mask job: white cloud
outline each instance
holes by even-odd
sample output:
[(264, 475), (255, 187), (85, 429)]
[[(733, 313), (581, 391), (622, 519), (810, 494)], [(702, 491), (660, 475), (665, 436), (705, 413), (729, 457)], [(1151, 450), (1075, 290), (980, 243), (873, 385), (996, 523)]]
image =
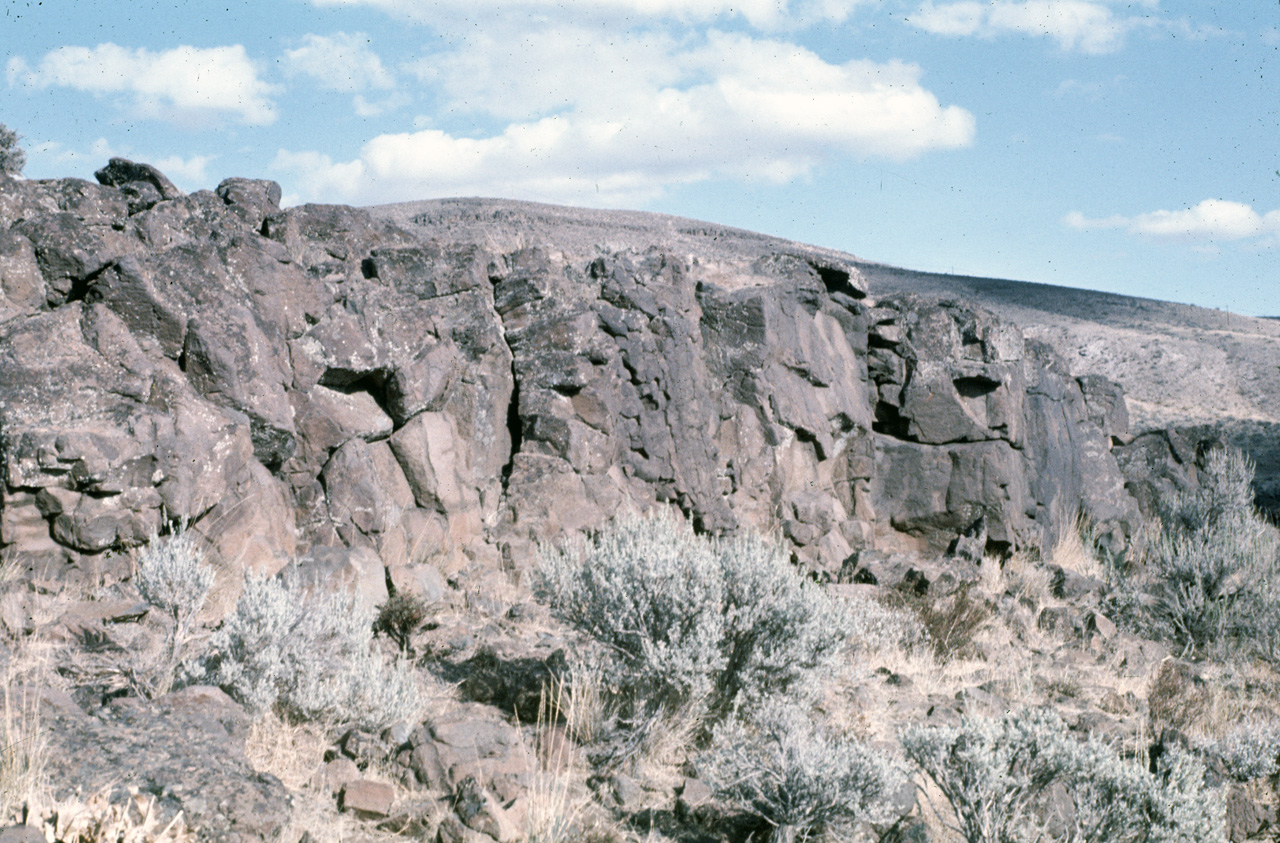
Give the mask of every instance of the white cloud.
[(1155, 239), (1193, 241), (1228, 241), (1280, 235), (1280, 209), (1262, 214), (1246, 204), (1222, 199), (1207, 199), (1190, 208), (1173, 211), (1159, 210), (1130, 217), (1119, 215), (1098, 219), (1091, 219), (1076, 211), (1069, 212), (1063, 220), (1066, 225), (1079, 230), (1120, 229), (1132, 234)]
[(577, 0), (567, 3), (562, 0), (311, 0), (316, 6), (370, 6), (401, 18), (437, 25), (445, 19), (499, 18), (509, 20), (518, 17), (568, 19), (580, 22), (587, 20), (636, 21), (664, 19), (689, 23), (710, 21), (724, 17), (741, 17), (753, 26), (764, 29), (773, 29), (845, 21), (856, 7), (878, 0), (721, 0)]
[(9, 86), (21, 85), (34, 88), (65, 87), (101, 95), (125, 95), (135, 115), (189, 125), (204, 125), (228, 117), (253, 126), (272, 123), (277, 116), (270, 96), (276, 89), (259, 78), (258, 70), (241, 45), (206, 48), (182, 46), (156, 53), (142, 48), (131, 50), (109, 42), (93, 47), (64, 46), (48, 52), (34, 68), (17, 56), (6, 65)]
[(33, 143), (28, 146), (28, 171), (39, 170), (60, 173), (70, 171), (82, 173), (89, 177), (93, 170), (106, 164), (110, 158), (121, 154), (114, 149), (104, 137), (92, 142), (87, 150), (69, 147), (61, 142), (54, 140)]
[(457, 50), (425, 57), (405, 67), (424, 84), (440, 93), (448, 109), (489, 114), (500, 119), (519, 120), (563, 112), (585, 103), (596, 113), (615, 112), (624, 116), (636, 101), (650, 98), (655, 90), (677, 85), (697, 70), (689, 65), (694, 59), (676, 38), (663, 32), (650, 31), (615, 34), (602, 27), (554, 25), (518, 32), (507, 26), (471, 34)]
[[(1111, 52), (1120, 48), (1127, 33), (1134, 28), (1151, 22), (1149, 18), (1137, 16), (1118, 17), (1103, 0), (1003, 0), (948, 2), (936, 4), (930, 0), (908, 18), (910, 23), (930, 33), (949, 36), (973, 36), (989, 38), (1010, 34), (1025, 34), (1049, 36), (1063, 49), (1095, 54)], [(1150, 9), (1155, 3), (1143, 3)]]
[(171, 155), (154, 161), (147, 161), (158, 168), (178, 186), (189, 191), (214, 187), (214, 182), (207, 172), (207, 166), (217, 156), (195, 155), (186, 158), (176, 155)]
[(410, 99), (406, 94), (399, 92), (394, 92), (380, 99), (369, 99), (359, 93), (353, 97), (353, 109), (358, 116), (367, 118), (381, 116), (397, 110), (408, 103)]
[(971, 36), (979, 33), (984, 27), (987, 8), (983, 2), (954, 2), (938, 6), (928, 3), (907, 19), (909, 22), (930, 33), (951, 36)]
[[(944, 106), (920, 84), (921, 69), (911, 63), (858, 61), (835, 65), (792, 43), (714, 32), (692, 45), (655, 34), (617, 46), (604, 42), (590, 50), (594, 31), (564, 29), (528, 34), (503, 53), (482, 40), (457, 53), (433, 58), (431, 72), (452, 110), (478, 112), (509, 122), (503, 129), (470, 137), (426, 124), (419, 132), (380, 135), (367, 142), (357, 159), (340, 163), (315, 152), (280, 151), (274, 166), (294, 189), (312, 198), (370, 203), (448, 195), (490, 195), (593, 204), (633, 204), (651, 199), (670, 186), (726, 177), (786, 182), (808, 175), (821, 162), (837, 157), (911, 158), (932, 150), (966, 146), (974, 135), (974, 116), (958, 106)], [(582, 51), (565, 44), (586, 44)]]
[(302, 74), (312, 77), (328, 90), (353, 94), (370, 90), (385, 90), (394, 87), (394, 77), (383, 65), (378, 55), (369, 48), (369, 40), (364, 33), (337, 32), (330, 36), (308, 34), (303, 37), (300, 46), (284, 53), (286, 72), (292, 75)]

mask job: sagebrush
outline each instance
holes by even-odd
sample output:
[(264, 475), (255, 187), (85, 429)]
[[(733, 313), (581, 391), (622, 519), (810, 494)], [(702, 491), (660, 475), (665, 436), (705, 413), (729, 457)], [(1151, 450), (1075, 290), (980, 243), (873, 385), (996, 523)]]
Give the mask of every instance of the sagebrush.
[(296, 577), (271, 578), (249, 575), (234, 611), (211, 638), (203, 663), (206, 680), (219, 686), (255, 712), (273, 710), (295, 720), (328, 719), (379, 729), (399, 720), (411, 720), (421, 706), (421, 691), (416, 677), (405, 663), (386, 659), (374, 645), (374, 612), (361, 606), (354, 595), (341, 591), (308, 590)]
[(153, 533), (148, 544), (138, 557), (138, 568), (134, 581), (143, 599), (161, 611), (166, 619), (164, 654), (151, 690), (157, 695), (165, 693), (171, 688), (180, 665), (192, 655), (189, 650), (197, 638), (197, 619), (214, 584), (215, 574), (212, 568), (204, 564), (195, 536), (184, 529), (179, 529), (164, 538)]
[(832, 668), (858, 624), (818, 586), (801, 578), (778, 548), (751, 534), (724, 540), (698, 537), (688, 525), (668, 516), (625, 519), (588, 542), (567, 550), (545, 550), (536, 573), (535, 590), (558, 617), (602, 642), (611, 655), (605, 680), (623, 700), (670, 709), (702, 704), (714, 721), (780, 693), (804, 700), (816, 693), (822, 670)]
[(1230, 727), (1221, 738), (1202, 742), (1199, 748), (1201, 752), (1219, 761), (1227, 773), (1240, 782), (1274, 777), (1280, 772), (1280, 720), (1251, 718)]
[(1146, 584), (1121, 587), (1113, 599), (1118, 610), (1140, 632), (1181, 645), (1184, 655), (1222, 656), (1232, 653), (1261, 656), (1274, 660), (1280, 656), (1280, 537), (1254, 507), (1252, 485), (1254, 465), (1240, 450), (1215, 449), (1207, 454), (1198, 486), (1190, 491), (1179, 491), (1160, 502), (1159, 528), (1146, 549)]
[[(1225, 843), (1225, 809), (1220, 792), (1204, 788), (1204, 767), (1191, 756), (1171, 747), (1161, 757), (1160, 769), (1154, 774), (1141, 764), (1121, 758), (1112, 747), (1095, 738), (1077, 739), (1053, 713), (1032, 708), (996, 718), (965, 718), (956, 726), (912, 726), (900, 738), (906, 753), (940, 789), (955, 816), (955, 830), (969, 843), (1020, 843), (1047, 839), (1086, 843)], [(1068, 799), (1059, 802), (1050, 798), (1059, 787)]]
[(908, 797), (903, 801), (904, 791), (910, 792), (910, 781), (903, 766), (855, 740), (834, 735), (815, 723), (806, 711), (787, 701), (773, 699), (760, 706), (750, 718), (728, 720), (715, 729), (710, 749), (698, 758), (698, 771), (719, 798), (761, 819), (772, 828), (774, 840), (801, 841), (822, 835), (849, 835), (860, 822), (884, 825), (895, 823), (914, 802)]

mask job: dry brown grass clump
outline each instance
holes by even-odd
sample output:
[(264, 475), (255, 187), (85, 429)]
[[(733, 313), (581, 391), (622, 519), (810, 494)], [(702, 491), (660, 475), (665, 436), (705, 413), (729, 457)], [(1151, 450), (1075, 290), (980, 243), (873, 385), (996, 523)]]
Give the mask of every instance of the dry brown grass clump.
[[(542, 689), (538, 717), (533, 734), (533, 778), (524, 808), (524, 831), (528, 840), (540, 843), (557, 843), (580, 840), (587, 826), (592, 797), (586, 781), (591, 771), (584, 766), (575, 748), (574, 736), (591, 733), (598, 713), (590, 711), (600, 698), (597, 673), (581, 672), (567, 679), (556, 680)], [(524, 748), (527, 755), (531, 749), (526, 741)]]
[(272, 712), (268, 712), (251, 724), (245, 742), (246, 758), (256, 771), (275, 775), (290, 791), (301, 791), (310, 783), (324, 762), (324, 754), (333, 742), (328, 738), (329, 728), (324, 723), (288, 723)]
[(45, 766), (48, 749), (46, 735), (41, 723), (40, 694), (34, 689), (25, 687), (17, 688), (11, 681), (11, 672), (6, 678), (3, 701), (3, 744), (0, 748), (0, 821), (5, 821), (23, 813), (26, 806), (36, 799), (45, 786)]
[(135, 787), (121, 800), (117, 801), (109, 788), (82, 800), (74, 797), (34, 807), (26, 823), (37, 826), (47, 839), (65, 843), (192, 843), (197, 839), (195, 833), (188, 829), (181, 812), (165, 824), (157, 814), (155, 796), (139, 793)]
[(902, 597), (903, 605), (917, 616), (924, 630), (926, 639), (937, 660), (943, 663), (958, 659), (971, 659), (978, 655), (974, 642), (975, 637), (993, 616), (992, 606), (971, 586), (965, 585), (952, 594), (940, 599), (905, 592)]
[(1091, 526), (1083, 515), (1078, 513), (1072, 522), (1062, 530), (1048, 556), (1047, 562), (1079, 575), (1102, 580), (1107, 579), (1105, 567), (1087, 539), (1091, 532)]

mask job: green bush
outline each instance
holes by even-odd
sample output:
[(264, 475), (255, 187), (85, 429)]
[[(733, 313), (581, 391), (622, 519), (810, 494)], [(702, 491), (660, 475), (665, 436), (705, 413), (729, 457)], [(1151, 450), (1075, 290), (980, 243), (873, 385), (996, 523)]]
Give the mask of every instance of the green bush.
[(607, 684), (636, 708), (646, 705), (669, 709), (702, 704), (714, 721), (779, 693), (803, 700), (816, 693), (822, 672), (832, 667), (858, 624), (844, 608), (832, 600), (822, 588), (801, 578), (781, 550), (752, 535), (720, 541), (696, 536), (689, 526), (668, 517), (630, 518), (569, 551), (544, 551), (535, 578), (535, 591), (556, 616), (602, 642), (611, 655), (604, 671)]
[(801, 841), (827, 834), (850, 836), (858, 823), (886, 825), (897, 821), (913, 802), (908, 798), (903, 806), (900, 799), (911, 786), (904, 767), (854, 740), (833, 736), (818, 726), (802, 709), (776, 698), (761, 705), (750, 720), (731, 719), (715, 729), (710, 749), (698, 758), (698, 771), (719, 798), (757, 817), (773, 828), (773, 840)]
[[(1038, 710), (1026, 710), (995, 718), (966, 718), (957, 726), (911, 727), (900, 736), (905, 752), (941, 790), (956, 815), (955, 829), (969, 843), (1018, 843), (1048, 839), (1087, 843), (1225, 843), (1225, 810), (1220, 793), (1203, 788), (1204, 769), (1194, 758), (1174, 749), (1164, 754), (1157, 774), (1117, 756), (1111, 747), (1096, 739), (1076, 740), (1054, 714)], [(1065, 793), (1066, 799), (1053, 799), (1054, 792)]]
[(1139, 593), (1124, 593), (1123, 587), (1115, 602), (1144, 633), (1182, 645), (1185, 656), (1195, 653), (1217, 655), (1233, 651), (1273, 658), (1280, 654), (1280, 545), (1276, 531), (1255, 510), (1252, 491), (1254, 465), (1238, 450), (1220, 449), (1208, 453), (1198, 489), (1177, 493), (1161, 503), (1161, 530), (1147, 548), (1147, 585)]
[(17, 132), (10, 129), (3, 124), (0, 124), (0, 176), (17, 176), (21, 174), (25, 164), (25, 153), (20, 144), (21, 138)]
[(373, 644), (373, 612), (360, 607), (353, 595), (338, 591), (309, 591), (293, 578), (266, 578), (250, 575), (234, 611), (212, 637), (204, 661), (205, 678), (257, 713), (272, 709), (294, 720), (331, 719), (376, 729), (413, 717), (420, 706), (420, 690), (415, 675), (402, 663), (385, 660)]
[(396, 643), (401, 653), (410, 654), (412, 650), (411, 640), (414, 633), (422, 626), (428, 615), (428, 608), (424, 600), (417, 596), (406, 592), (397, 592), (389, 596), (387, 601), (379, 606), (373, 625), (374, 632), (387, 635)]

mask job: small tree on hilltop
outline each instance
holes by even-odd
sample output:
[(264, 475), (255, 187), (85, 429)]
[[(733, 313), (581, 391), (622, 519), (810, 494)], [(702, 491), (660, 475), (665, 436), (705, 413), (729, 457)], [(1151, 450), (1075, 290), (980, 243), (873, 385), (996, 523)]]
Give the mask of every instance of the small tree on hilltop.
[(21, 136), (15, 131), (0, 123), (0, 176), (7, 176), (11, 177), (20, 176), (25, 165), (25, 153), (20, 144)]

